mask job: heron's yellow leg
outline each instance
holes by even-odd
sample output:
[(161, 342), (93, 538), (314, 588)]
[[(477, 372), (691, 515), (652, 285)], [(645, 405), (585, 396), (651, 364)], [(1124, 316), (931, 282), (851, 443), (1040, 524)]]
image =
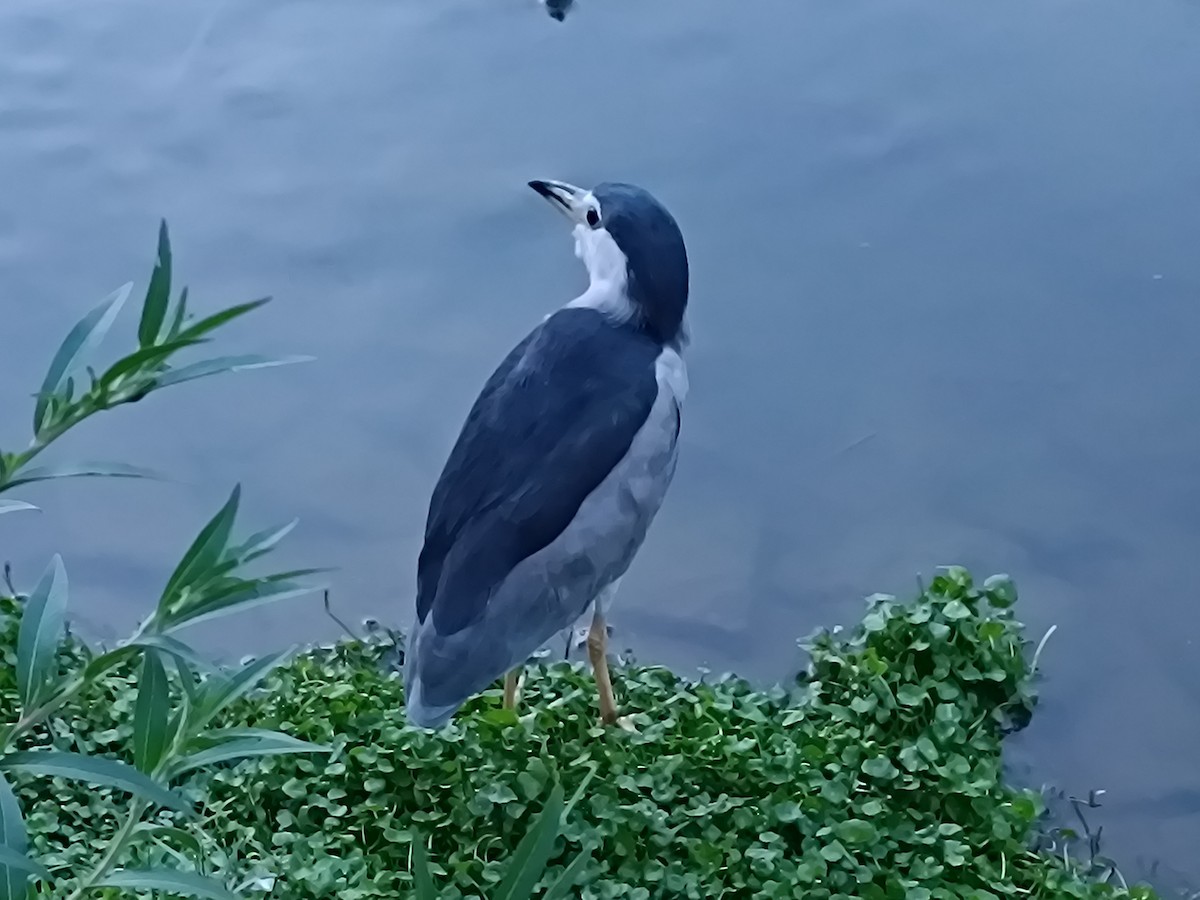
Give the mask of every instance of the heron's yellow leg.
[(515, 709), (519, 699), (519, 682), (520, 668), (514, 668), (507, 673), (505, 677), (503, 700), (503, 708), (510, 709)]
[(601, 720), (604, 724), (614, 724), (618, 721), (617, 710), (608, 666), (606, 649), (607, 639), (607, 630), (604, 617), (597, 611), (593, 618), (587, 641), (590, 658), (598, 691)]

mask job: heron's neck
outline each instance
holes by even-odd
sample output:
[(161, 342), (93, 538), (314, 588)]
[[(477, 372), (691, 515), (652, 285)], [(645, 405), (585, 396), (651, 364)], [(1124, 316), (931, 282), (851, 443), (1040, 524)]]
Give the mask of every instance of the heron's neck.
[(637, 318), (637, 308), (627, 294), (625, 279), (593, 279), (586, 291), (567, 304), (568, 307), (579, 307), (596, 309), (615, 320), (624, 323)]

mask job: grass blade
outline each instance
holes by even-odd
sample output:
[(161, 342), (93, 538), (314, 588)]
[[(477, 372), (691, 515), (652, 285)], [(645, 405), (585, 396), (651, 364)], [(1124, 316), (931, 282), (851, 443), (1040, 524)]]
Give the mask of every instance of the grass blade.
[(591, 857), (592, 851), (590, 847), (579, 853), (575, 858), (564, 870), (559, 877), (543, 896), (541, 900), (567, 900), (570, 891), (578, 882)]
[[(23, 857), (28, 849), (28, 842), (26, 830), (18, 801), (7, 780), (0, 773), (0, 846)], [(25, 900), (28, 881), (27, 873), (19, 867), (0, 861), (0, 900)]]
[(492, 900), (528, 900), (535, 886), (542, 875), (559, 833), (564, 797), (562, 786), (555, 782), (546, 804), (536, 821), (525, 834), (511, 858), (503, 880)]
[(171, 767), (171, 777), (177, 777), (193, 770), (220, 763), (260, 756), (305, 753), (331, 752), (332, 748), (325, 745), (318, 745), (277, 732), (265, 732), (264, 736), (240, 738), (236, 737), (209, 748), (195, 752), (181, 759)]
[[(251, 311), (269, 302), (271, 298), (267, 297), (229, 307), (197, 322), (177, 332), (177, 336), (181, 338), (194, 339), (212, 331), (224, 324)], [(182, 325), (182, 312), (177, 317), (177, 325)], [(184, 305), (185, 297), (181, 297), (181, 309)]]
[(46, 777), (61, 777), (91, 784), (111, 787), (137, 795), (155, 804), (188, 813), (192, 812), (190, 803), (180, 795), (165, 788), (132, 766), (111, 759), (70, 752), (50, 751), (23, 751), (0, 757), (0, 769), (23, 772), (27, 774)]
[(54, 356), (42, 386), (36, 403), (33, 422), (35, 435), (40, 433), (51, 397), (58, 393), (83, 357), (94, 349), (103, 339), (130, 293), (133, 285), (129, 282), (112, 293), (73, 327)]
[(13, 872), (22, 880), (22, 886), (18, 894), (7, 895), (2, 892), (4, 887), (0, 886), (0, 897), (5, 898), (9, 896), (17, 897), (23, 900), (26, 896), (28, 875), (34, 875), (47, 882), (53, 881), (51, 874), (45, 866), (25, 855), (0, 844), (0, 874), (0, 885), (7, 881), (7, 872)]
[(438, 894), (434, 886), (427, 852), (422, 841), (419, 838), (413, 842), (413, 875), (416, 894), (416, 900), (437, 900)]
[(181, 728), (183, 719), (187, 717), (189, 709), (194, 709), (199, 706), (201, 686), (196, 673), (181, 656), (175, 655), (173, 659), (181, 685), (187, 698), (187, 703), (177, 714), (181, 721)]
[(161, 479), (161, 475), (151, 470), (121, 463), (85, 462), (51, 467), (49, 466), (36, 467), (26, 470), (6, 484), (6, 488), (42, 481), (71, 477), (105, 477)]
[(148, 774), (154, 771), (167, 747), (169, 738), (168, 725), (170, 694), (166, 673), (157, 650), (147, 647), (143, 653), (143, 662), (135, 704), (133, 728), (134, 762), (137, 769)]
[(157, 891), (175, 895), (213, 900), (242, 900), (237, 895), (231, 892), (219, 881), (193, 873), (164, 868), (160, 869), (119, 869), (105, 876), (95, 883), (95, 887), (108, 887), (131, 891)]
[(212, 566), (220, 557), (227, 545), (240, 500), (241, 487), (237, 484), (225, 504), (204, 527), (188, 549), (168, 581), (159, 604), (159, 611), (166, 613), (180, 588), (189, 583)]
[(138, 332), (139, 343), (143, 348), (152, 346), (157, 342), (168, 307), (171, 283), (172, 267), (172, 258), (167, 223), (163, 219), (160, 223), (158, 238), (157, 259), (151, 276), (143, 306)]
[[(141, 822), (134, 829), (135, 833), (146, 834), (178, 858), (188, 859), (193, 863), (202, 867), (207, 860), (200, 841), (194, 834), (179, 827), (158, 824), (151, 822)], [(181, 845), (184, 849), (180, 850)]]
[(17, 653), (17, 678), (19, 697), (25, 711), (36, 705), (46, 683), (56, 673), (59, 644), (63, 633), (67, 600), (67, 577), (60, 556), (56, 554), (26, 603), (19, 627)]
[(38, 507), (24, 501), (0, 499), (0, 514), (17, 511), (28, 510), (38, 510)]
[(187, 313), (188, 288), (185, 286), (181, 289), (179, 300), (176, 306), (172, 323), (167, 334), (170, 339), (176, 338), (181, 332), (186, 321)]
[(294, 356), (274, 358), (253, 354), (248, 355), (219, 357), (168, 370), (156, 379), (156, 387), (161, 388), (221, 373), (279, 366), (309, 361), (314, 358), (307, 356)]
[(288, 649), (252, 661), (231, 677), (218, 680), (214, 677), (205, 682), (200, 700), (202, 721), (207, 722), (238, 699), (251, 691), (277, 666), (293, 651)]

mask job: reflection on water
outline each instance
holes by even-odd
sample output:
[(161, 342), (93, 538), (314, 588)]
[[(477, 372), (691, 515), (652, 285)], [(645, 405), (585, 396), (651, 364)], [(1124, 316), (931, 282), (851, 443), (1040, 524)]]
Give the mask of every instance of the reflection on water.
[(542, 0), (551, 18), (560, 22), (564, 21), (567, 14), (572, 8), (574, 4), (574, 0)]

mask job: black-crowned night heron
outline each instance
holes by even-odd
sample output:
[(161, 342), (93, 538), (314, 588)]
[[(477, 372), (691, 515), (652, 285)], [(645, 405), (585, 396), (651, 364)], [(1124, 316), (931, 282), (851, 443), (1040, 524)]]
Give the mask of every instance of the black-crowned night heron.
[(618, 717), (606, 657), (606, 615), (620, 581), (643, 542), (674, 475), (687, 375), (681, 352), (686, 342), (684, 320), (688, 297), (688, 261), (682, 234), (670, 213), (645, 190), (628, 184), (604, 183), (589, 191), (558, 181), (532, 181), (529, 185), (574, 223), (575, 250), (590, 276), (587, 290), (544, 319), (508, 355), (488, 380), (469, 413), (432, 495), (418, 570), (417, 610), (405, 660), (407, 718), (415, 725), (441, 728), (468, 698), (505, 676), (504, 704), (516, 706), (519, 669), (541, 645), (592, 610), (588, 647), (598, 689), (601, 720), (612, 724)]

